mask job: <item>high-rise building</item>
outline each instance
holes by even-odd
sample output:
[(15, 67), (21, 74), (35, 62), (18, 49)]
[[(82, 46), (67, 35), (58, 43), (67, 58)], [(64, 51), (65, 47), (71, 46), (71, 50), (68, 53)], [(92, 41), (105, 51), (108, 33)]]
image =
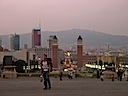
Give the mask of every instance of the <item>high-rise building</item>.
[(16, 34), (13, 34), (9, 35), (9, 50), (14, 51), (16, 51), (20, 49), (20, 36)]
[(20, 49), (20, 36), (16, 34), (14, 34), (14, 51), (16, 51)]
[(58, 68), (58, 40), (56, 36), (53, 37), (52, 48), (52, 56), (53, 68)]
[(32, 48), (38, 47), (41, 46), (41, 28), (34, 28), (32, 31)]
[(11, 34), (9, 36), (9, 50), (14, 50), (14, 36), (15, 35)]
[(80, 68), (81, 68), (83, 64), (83, 60), (82, 62), (83, 58), (82, 59), (83, 55), (83, 40), (81, 36), (79, 36), (77, 40), (77, 67)]

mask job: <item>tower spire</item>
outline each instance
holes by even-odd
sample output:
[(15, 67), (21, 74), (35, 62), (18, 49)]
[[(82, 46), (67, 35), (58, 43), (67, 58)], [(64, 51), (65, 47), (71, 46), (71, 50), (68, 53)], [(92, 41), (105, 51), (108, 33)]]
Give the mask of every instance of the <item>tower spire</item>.
[(39, 20), (39, 27), (41, 30), (41, 20)]

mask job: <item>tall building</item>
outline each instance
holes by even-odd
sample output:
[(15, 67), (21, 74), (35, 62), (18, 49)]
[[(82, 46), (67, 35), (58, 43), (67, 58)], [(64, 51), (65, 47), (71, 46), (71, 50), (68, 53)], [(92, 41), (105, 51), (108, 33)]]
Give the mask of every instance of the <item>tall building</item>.
[(9, 50), (14, 50), (14, 36), (15, 35), (11, 34), (9, 36)]
[(16, 51), (20, 49), (20, 36), (16, 34), (14, 34), (14, 51)]
[(34, 28), (32, 31), (32, 48), (38, 47), (41, 46), (41, 28)]
[(52, 56), (53, 68), (58, 68), (58, 40), (56, 36), (54, 36), (52, 44)]
[(77, 67), (80, 68), (83, 66), (83, 61), (82, 63), (83, 57), (82, 59), (83, 55), (83, 40), (81, 36), (79, 36), (77, 40)]
[(9, 50), (14, 51), (16, 51), (20, 49), (20, 36), (16, 34), (13, 34), (9, 35)]

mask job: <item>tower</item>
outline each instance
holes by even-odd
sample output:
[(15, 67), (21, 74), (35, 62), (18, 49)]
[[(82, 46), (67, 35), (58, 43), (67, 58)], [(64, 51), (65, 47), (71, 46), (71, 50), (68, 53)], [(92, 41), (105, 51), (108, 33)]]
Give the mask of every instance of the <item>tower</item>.
[(15, 51), (20, 49), (20, 36), (16, 34), (14, 34), (14, 42), (13, 40), (14, 44), (14, 49)]
[(52, 48), (52, 58), (53, 68), (58, 68), (58, 40), (56, 36), (53, 37)]
[(13, 34), (10, 34), (9, 37), (9, 50), (14, 50), (14, 43), (13, 40), (14, 42), (14, 38)]
[(77, 67), (80, 68), (81, 68), (83, 64), (82, 59), (83, 55), (82, 57), (83, 53), (83, 40), (81, 36), (79, 36), (77, 40)]
[(52, 48), (52, 44), (54, 36), (55, 35), (50, 35), (48, 41), (48, 48), (52, 49), (50, 48)]
[(34, 28), (32, 31), (32, 48), (38, 47), (41, 46), (41, 28)]

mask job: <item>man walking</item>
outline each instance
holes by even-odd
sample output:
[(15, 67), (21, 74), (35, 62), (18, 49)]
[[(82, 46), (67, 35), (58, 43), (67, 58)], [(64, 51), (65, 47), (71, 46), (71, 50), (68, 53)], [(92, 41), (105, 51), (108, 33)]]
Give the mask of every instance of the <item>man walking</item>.
[(44, 90), (47, 90), (48, 86), (47, 88), (47, 82), (50, 90), (51, 89), (51, 85), (49, 77), (50, 71), (50, 66), (49, 62), (47, 58), (47, 56), (48, 55), (44, 54), (43, 59), (40, 64), (41, 70), (41, 74), (43, 74), (44, 82), (44, 87), (45, 85)]

